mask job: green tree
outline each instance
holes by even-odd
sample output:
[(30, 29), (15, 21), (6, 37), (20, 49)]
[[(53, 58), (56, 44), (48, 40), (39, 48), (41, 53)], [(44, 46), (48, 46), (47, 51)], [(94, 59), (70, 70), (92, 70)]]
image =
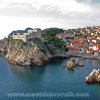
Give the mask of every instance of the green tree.
[(42, 37), (46, 42), (51, 43), (56, 47), (56, 48), (61, 49), (65, 46), (65, 42), (61, 39), (57, 38), (56, 35), (58, 33), (64, 32), (64, 30), (63, 29), (55, 28), (47, 28), (49, 29), (44, 29), (42, 32)]
[(49, 37), (53, 37), (57, 34), (63, 32), (64, 32), (64, 30), (59, 28), (49, 28), (42, 30), (42, 37), (45, 38), (49, 36)]

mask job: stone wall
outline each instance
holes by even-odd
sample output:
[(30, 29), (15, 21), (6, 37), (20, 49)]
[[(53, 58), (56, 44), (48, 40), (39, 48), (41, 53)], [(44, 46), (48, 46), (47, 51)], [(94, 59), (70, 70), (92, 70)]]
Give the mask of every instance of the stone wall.
[(20, 39), (24, 41), (25, 43), (28, 39), (35, 38), (40, 38), (41, 36), (41, 29), (37, 29), (33, 30), (33, 32), (20, 34), (20, 33), (15, 34), (13, 35), (13, 39)]
[(26, 41), (26, 35), (21, 35), (17, 34), (19, 35), (13, 35), (13, 39), (19, 39), (24, 41), (25, 43)]

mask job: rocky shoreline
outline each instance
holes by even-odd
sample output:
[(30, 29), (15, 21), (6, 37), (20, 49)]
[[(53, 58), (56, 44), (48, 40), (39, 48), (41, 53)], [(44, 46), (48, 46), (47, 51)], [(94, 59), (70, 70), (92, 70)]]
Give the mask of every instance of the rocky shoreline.
[[(5, 40), (0, 40), (0, 52), (5, 52), (5, 57), (7, 60), (9, 62), (13, 64), (24, 65), (24, 66), (31, 65), (36, 65), (40, 66), (47, 63), (53, 59), (54, 58), (67, 58), (69, 57), (66, 51), (61, 49), (57, 49), (53, 44), (48, 44), (44, 42), (40, 39), (37, 39), (35, 40), (39, 43), (34, 43), (34, 45), (32, 41), (28, 41), (28, 43), (24, 43), (24, 42), (20, 40), (12, 41), (10, 39), (10, 41), (7, 39), (3, 39)], [(89, 83), (96, 83), (94, 82), (100, 83), (100, 69), (96, 70), (97, 69), (93, 69), (93, 70), (85, 79), (86, 82)]]
[(14, 64), (25, 65), (42, 65), (49, 61), (49, 60), (53, 58), (57, 58), (62, 57), (62, 58), (69, 57), (65, 54), (67, 53), (63, 50), (63, 51), (60, 49), (54, 48), (56, 47), (52, 44), (46, 44), (42, 41), (40, 39), (36, 39), (36, 40), (38, 43), (33, 44), (32, 41), (28, 41), (28, 43), (24, 43), (24, 42), (20, 40), (16, 40), (15, 42), (15, 40), (11, 41), (10, 39), (10, 41), (7, 39), (0, 41), (0, 51), (2, 52), (6, 52), (6, 56), (5, 57), (8, 61), (9, 62)]

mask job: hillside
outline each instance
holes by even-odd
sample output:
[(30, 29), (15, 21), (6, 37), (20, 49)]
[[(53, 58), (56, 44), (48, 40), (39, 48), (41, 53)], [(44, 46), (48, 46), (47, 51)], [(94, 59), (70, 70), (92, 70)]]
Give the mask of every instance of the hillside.
[(21, 40), (12, 40), (14, 39), (10, 40), (2, 40), (0, 41), (1, 43), (0, 42), (1, 47), (0, 51), (4, 51), (6, 52), (6, 56), (5, 57), (10, 63), (24, 65), (30, 65), (34, 64), (37, 65), (41, 65), (45, 63), (51, 59), (51, 58), (56, 57), (66, 57), (66, 53), (64, 48), (62, 49), (63, 48), (57, 49), (59, 48), (55, 47), (53, 43), (50, 43), (42, 41), (41, 39), (36, 38), (34, 39), (29, 40), (25, 43)]

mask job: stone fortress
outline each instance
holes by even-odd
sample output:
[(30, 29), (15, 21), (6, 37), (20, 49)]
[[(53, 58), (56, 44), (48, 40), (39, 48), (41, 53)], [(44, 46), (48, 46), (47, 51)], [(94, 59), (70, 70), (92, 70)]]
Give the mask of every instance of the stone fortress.
[(14, 39), (19, 39), (25, 41), (23, 42), (28, 42), (26, 41), (32, 38), (40, 38), (41, 36), (41, 29), (37, 28), (34, 29), (30, 28), (26, 28), (25, 30), (21, 30), (13, 31), (11, 36), (9, 37), (12, 37)]

